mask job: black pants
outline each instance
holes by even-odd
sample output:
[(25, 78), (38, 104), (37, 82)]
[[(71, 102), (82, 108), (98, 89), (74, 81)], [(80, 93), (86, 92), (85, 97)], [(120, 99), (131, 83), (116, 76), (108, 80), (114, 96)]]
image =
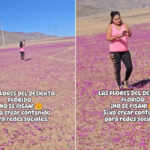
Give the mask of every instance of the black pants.
[(132, 68), (132, 63), (131, 56), (129, 51), (125, 52), (110, 52), (110, 57), (113, 63), (114, 67), (115, 76), (118, 86), (122, 85), (121, 84), (120, 78), (121, 64), (121, 60), (122, 60), (126, 68), (126, 71), (125, 80), (128, 80), (131, 74), (132, 70), (133, 66)]
[(24, 54), (25, 56), (24, 52), (20, 52), (21, 59), (24, 60)]

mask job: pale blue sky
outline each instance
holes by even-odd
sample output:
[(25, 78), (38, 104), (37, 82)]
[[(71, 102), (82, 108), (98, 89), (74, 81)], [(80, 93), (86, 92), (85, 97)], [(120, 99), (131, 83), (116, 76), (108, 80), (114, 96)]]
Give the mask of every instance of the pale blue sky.
[(39, 32), (44, 33), (49, 35), (68, 36), (74, 36), (75, 32), (75, 0), (3, 0), (5, 1), (1, 1), (0, 10), (0, 23), (2, 24), (2, 28), (7, 31), (14, 32)]

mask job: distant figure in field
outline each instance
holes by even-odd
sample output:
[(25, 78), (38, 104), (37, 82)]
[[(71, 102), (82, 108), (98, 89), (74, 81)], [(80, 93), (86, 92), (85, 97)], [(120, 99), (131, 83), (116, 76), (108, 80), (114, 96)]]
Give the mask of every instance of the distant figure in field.
[[(109, 25), (107, 29), (107, 40), (110, 41), (109, 48), (110, 57), (112, 61), (114, 68), (115, 76), (119, 89), (120, 90), (124, 88), (129, 88), (129, 81), (128, 81), (132, 71), (132, 62), (130, 53), (128, 49), (128, 37), (131, 37), (131, 32), (126, 24), (125, 25), (121, 19), (120, 12), (116, 11), (112, 11), (110, 15), (111, 16), (111, 20)], [(121, 70), (121, 62), (122, 60), (126, 68), (126, 72), (125, 79), (121, 82), (120, 72)]]
[(21, 41), (20, 40), (19, 47), (20, 52), (21, 60), (24, 60), (25, 54), (24, 50), (25, 44), (25, 40)]

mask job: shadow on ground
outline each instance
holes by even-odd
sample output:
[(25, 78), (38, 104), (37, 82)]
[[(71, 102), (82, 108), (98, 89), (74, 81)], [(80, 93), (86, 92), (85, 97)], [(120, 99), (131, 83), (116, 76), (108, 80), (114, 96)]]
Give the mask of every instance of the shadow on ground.
[(150, 79), (145, 79), (140, 81), (139, 81), (135, 83), (134, 83), (131, 85), (132, 87), (141, 88), (148, 84), (149, 82), (150, 84)]
[(30, 61), (31, 59), (32, 58), (28, 58), (23, 61)]

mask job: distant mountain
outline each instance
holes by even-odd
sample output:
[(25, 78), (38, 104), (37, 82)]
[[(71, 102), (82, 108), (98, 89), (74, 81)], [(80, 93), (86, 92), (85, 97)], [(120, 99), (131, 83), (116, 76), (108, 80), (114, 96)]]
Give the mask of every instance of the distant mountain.
[(2, 45), (2, 42), (5, 42), (5, 44), (15, 43), (21, 40), (30, 40), (28, 41), (33, 40), (38, 40), (42, 39), (51, 38), (58, 37), (56, 36), (52, 36), (48, 35), (38, 32), (24, 33), (26, 32), (14, 32), (0, 31), (0, 45)]
[(109, 12), (113, 10), (128, 10), (140, 8), (150, 8), (150, 0), (77, 0), (77, 16), (79, 17), (83, 17), (88, 16), (99, 13), (104, 13), (109, 11)]

